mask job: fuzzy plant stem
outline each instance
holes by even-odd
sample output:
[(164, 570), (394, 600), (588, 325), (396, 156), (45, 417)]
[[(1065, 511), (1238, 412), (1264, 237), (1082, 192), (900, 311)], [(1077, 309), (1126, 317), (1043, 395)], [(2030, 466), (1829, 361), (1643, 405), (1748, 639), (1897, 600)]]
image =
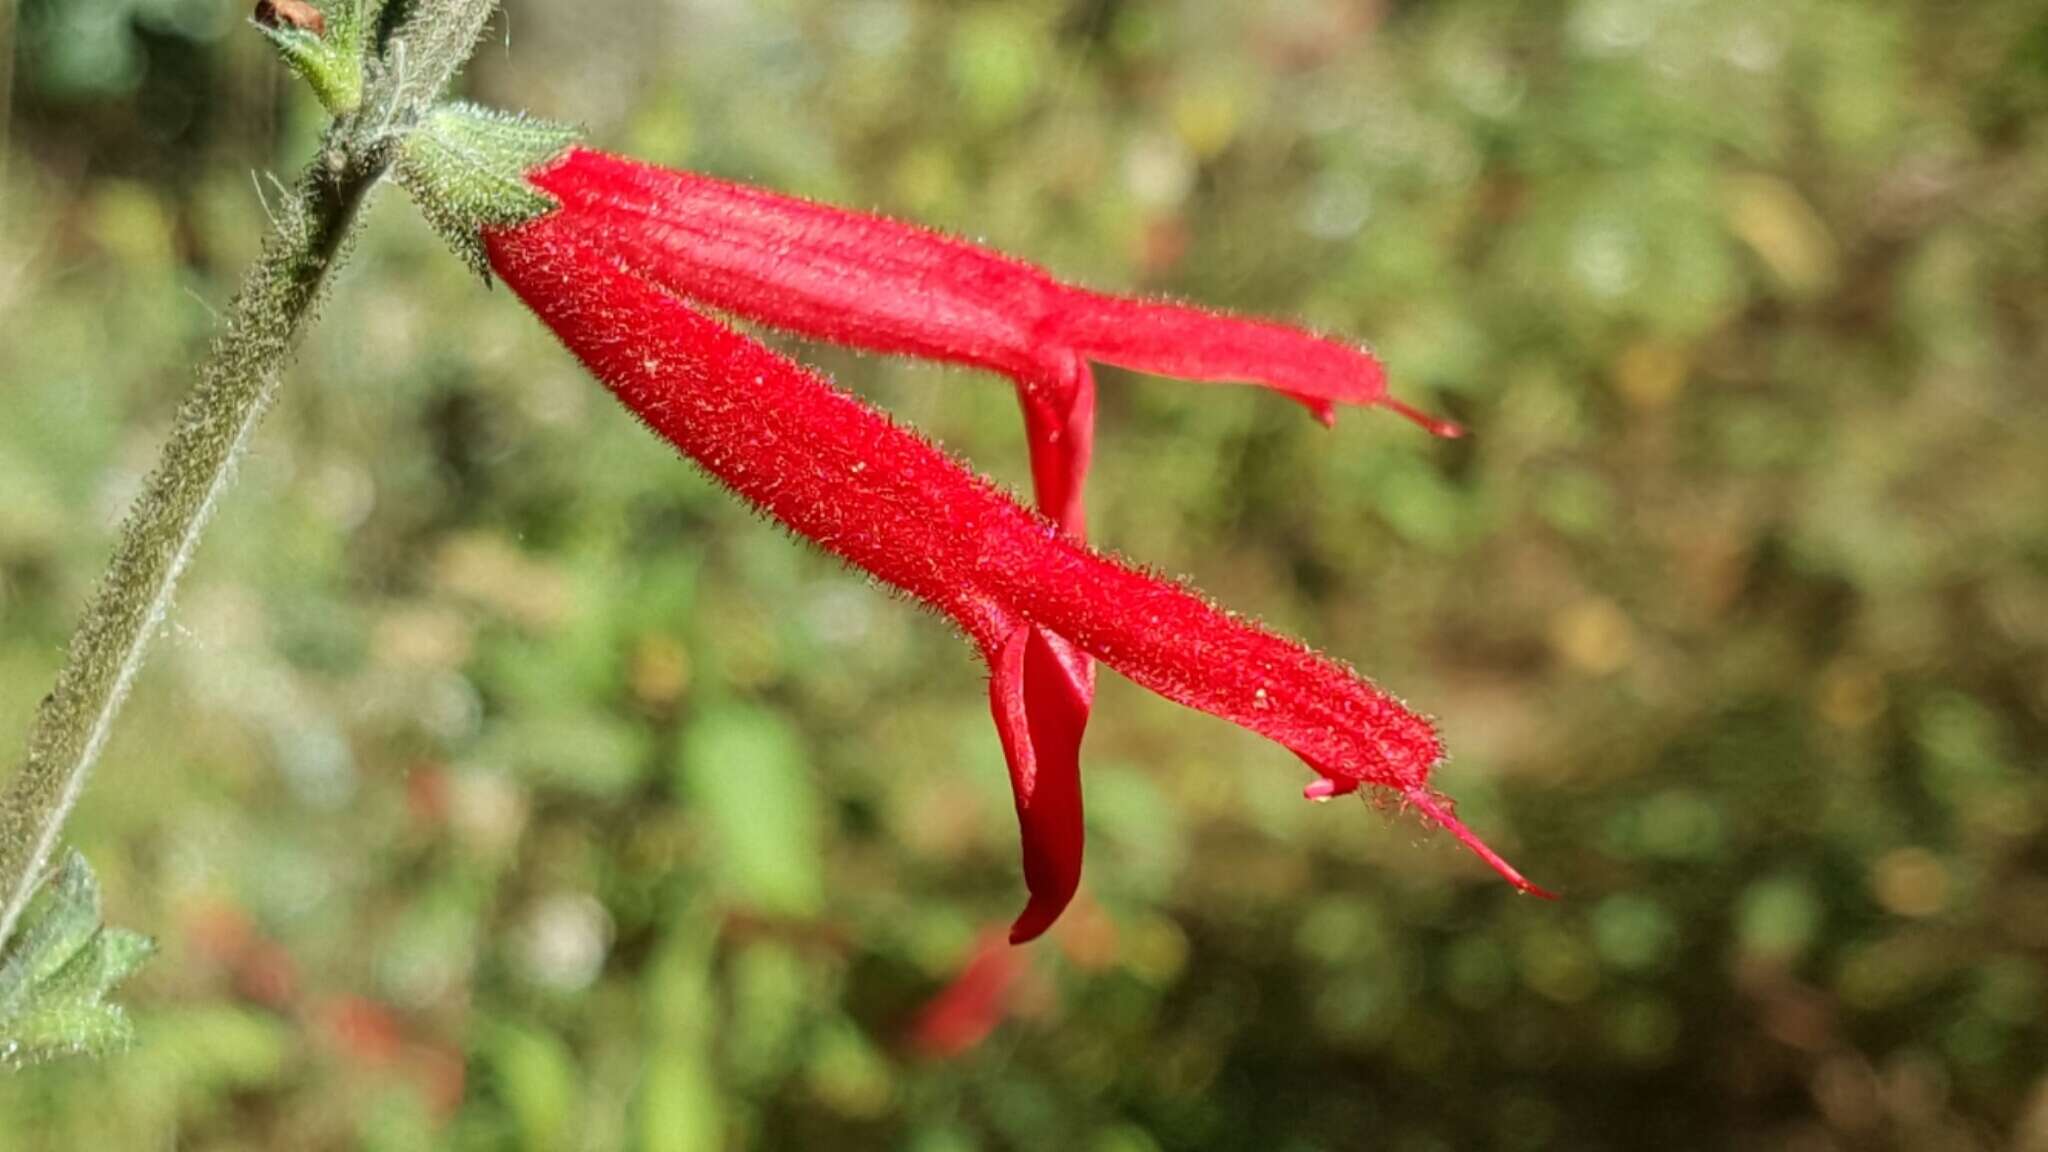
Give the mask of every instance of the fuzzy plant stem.
[(158, 462), (124, 522), (115, 553), (69, 647), (65, 665), (34, 717), (25, 758), (0, 794), (0, 947), (4, 947), (37, 888), (69, 814), (80, 796), (149, 646), (170, 607), (177, 583), (255, 430), (271, 405), (299, 334), (312, 319), (333, 271), (343, 262), (363, 206), (387, 172), (401, 139), (460, 67), (495, 7), (496, 0), (416, 0), (387, 44), (367, 35), (344, 66), (360, 65), (371, 86), (359, 106), (339, 109), (320, 156), (307, 168), (256, 265), (250, 270)]
[(336, 177), (318, 162), (299, 181), (295, 203), (244, 283), (227, 326), (200, 374), (198, 387), (182, 406), (158, 465), (126, 519), (116, 551), (69, 647), (67, 661), (35, 716), (25, 760), (0, 795), (0, 940), (4, 942), (29, 899), (171, 601), (175, 586), (253, 433), (274, 398), (295, 337), (313, 312), (330, 269), (339, 262), (367, 193), (382, 173), (381, 167)]

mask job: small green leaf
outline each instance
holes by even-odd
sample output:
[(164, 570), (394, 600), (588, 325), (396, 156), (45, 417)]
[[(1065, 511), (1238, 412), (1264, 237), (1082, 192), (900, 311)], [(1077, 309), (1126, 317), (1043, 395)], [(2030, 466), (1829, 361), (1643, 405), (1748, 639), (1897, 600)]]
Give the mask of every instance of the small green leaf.
[(20, 946), (11, 954), (0, 981), (10, 1000), (53, 977), (86, 947), (101, 921), (101, 897), (95, 876), (75, 852), (67, 856), (61, 869), (38, 895), (22, 921)]
[(156, 945), (152, 938), (125, 929), (102, 928), (98, 943), (100, 961), (101, 991), (110, 991), (136, 972), (155, 953)]
[(0, 966), (0, 1064), (17, 1067), (67, 1055), (99, 1055), (128, 1044), (134, 1035), (124, 1010), (106, 998), (155, 951), (150, 939), (126, 930), (105, 928), (101, 923), (101, 895), (95, 876), (81, 855), (71, 852), (28, 909), (14, 943)]
[(133, 1040), (133, 1027), (122, 1008), (109, 1004), (60, 1003), (35, 1010), (8, 1024), (8, 1039), (0, 1045), (0, 1061), (13, 1068), (67, 1056), (99, 1056), (125, 1047)]
[(344, 115), (355, 111), (361, 104), (363, 85), (359, 55), (350, 48), (345, 48), (311, 32), (289, 27), (272, 27), (259, 23), (255, 26), (272, 44), (283, 61), (308, 84), (322, 104), (333, 115)]
[(365, 84), (363, 60), (367, 41), (376, 32), (385, 0), (311, 0), (323, 17), (324, 29), (303, 28), (277, 18), (275, 11), (266, 17), (260, 7), (254, 25), (271, 42), (285, 62), (307, 82), (330, 115), (338, 117), (355, 113), (362, 107)]
[(152, 1014), (140, 1036), (152, 1066), (177, 1069), (178, 1079), (194, 1099), (221, 1098), (268, 1088), (283, 1082), (299, 1039), (292, 1025), (258, 1009), (217, 1003), (165, 1009)]

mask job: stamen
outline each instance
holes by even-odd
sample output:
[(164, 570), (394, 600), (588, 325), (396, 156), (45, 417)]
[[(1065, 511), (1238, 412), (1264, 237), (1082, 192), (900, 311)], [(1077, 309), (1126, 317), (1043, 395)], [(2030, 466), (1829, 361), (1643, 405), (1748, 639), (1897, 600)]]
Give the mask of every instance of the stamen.
[(1447, 807), (1424, 788), (1417, 787), (1403, 791), (1403, 797), (1427, 817), (1449, 832), (1500, 875), (1522, 892), (1548, 900), (1557, 899), (1556, 895), (1532, 883), (1453, 815)]
[(1432, 416), (1391, 396), (1383, 396), (1377, 400), (1376, 404), (1416, 424), (1435, 436), (1447, 439), (1463, 438), (1467, 431), (1463, 425), (1451, 420)]

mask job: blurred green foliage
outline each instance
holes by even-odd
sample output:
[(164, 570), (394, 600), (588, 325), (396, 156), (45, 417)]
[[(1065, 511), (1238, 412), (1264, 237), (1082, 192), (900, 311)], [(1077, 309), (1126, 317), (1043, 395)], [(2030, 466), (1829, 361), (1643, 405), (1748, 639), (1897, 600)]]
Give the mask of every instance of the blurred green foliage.
[[(619, 413), (503, 294), (482, 291), (398, 198), (388, 196), (213, 533), (73, 832), (105, 882), (111, 917), (163, 947), (126, 992), (139, 1037), (122, 1055), (0, 1077), (7, 1148), (973, 1148), (1186, 1149), (2048, 1148), (2048, 242), (2048, 16), (2037, 2), (1254, 0), (704, 0), (584, 6), (522, 0), (477, 57), (473, 96), (585, 124), (600, 145), (950, 227), (1102, 286), (1168, 292), (1372, 338), (1405, 394), (1469, 421), (1477, 435), (1448, 445), (1366, 412), (1325, 435), (1273, 397), (1106, 373), (1094, 524), (1100, 540), (1344, 656), (1440, 718), (1456, 759), (1440, 776), (1472, 822), (1564, 901), (1524, 901), (1409, 818), (1299, 802), (1300, 767), (1254, 738), (1108, 682), (1088, 744), (1092, 901), (1035, 950), (1012, 1017), (982, 1049), (949, 1064), (911, 1059), (902, 1029), (1021, 895), (1014, 827), (978, 668), (946, 628), (753, 520)], [(227, 0), (0, 0), (12, 82), (0, 85), (0, 747), (14, 747), (227, 294), (267, 224), (253, 172), (296, 167), (319, 122)], [(800, 352), (1013, 485), (1027, 475), (1008, 385), (973, 375), (806, 348)]]

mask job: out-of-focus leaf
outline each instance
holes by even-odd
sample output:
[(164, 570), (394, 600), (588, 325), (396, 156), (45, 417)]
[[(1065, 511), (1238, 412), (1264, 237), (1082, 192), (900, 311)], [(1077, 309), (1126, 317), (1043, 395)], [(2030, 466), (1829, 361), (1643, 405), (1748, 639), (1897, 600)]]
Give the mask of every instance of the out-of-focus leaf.
[(1727, 192), (1730, 229), (1753, 250), (1793, 297), (1807, 300), (1831, 288), (1838, 273), (1836, 245), (1825, 224), (1804, 197), (1789, 182), (1771, 176), (1747, 175), (1731, 179)]
[(891, 1068), (864, 1035), (842, 1023), (824, 1029), (815, 1039), (808, 1068), (808, 1077), (812, 1090), (836, 1113), (853, 1119), (872, 1118), (882, 1113), (891, 1102), (895, 1086)]
[(1044, 75), (1040, 57), (1041, 41), (1026, 9), (1016, 6), (983, 5), (969, 10), (955, 26), (950, 61), (953, 82), (969, 114), (977, 121), (994, 127), (1013, 120), (1027, 107)]
[(641, 1087), (639, 1110), (640, 1147), (646, 1152), (714, 1152), (726, 1146), (719, 1093), (713, 1073), (694, 1044), (682, 1042), (658, 1050), (648, 1062)]
[(1148, 775), (1117, 765), (1104, 765), (1088, 779), (1087, 816), (1092, 832), (1097, 832), (1097, 859), (1113, 861), (1114, 877), (1105, 889), (1153, 900), (1164, 898), (1181, 872), (1186, 846), (1181, 827), (1181, 815)]
[(725, 1033), (737, 1075), (759, 1083), (770, 1083), (787, 1072), (797, 1033), (805, 1015), (806, 996), (810, 992), (802, 959), (793, 950), (771, 942), (744, 948), (731, 961), (732, 1016)]
[(662, 944), (644, 981), (644, 1032), (649, 1054), (639, 1088), (636, 1117), (643, 1148), (650, 1152), (706, 1152), (725, 1147), (725, 1115), (718, 1068), (711, 1057), (711, 1038), (724, 1030), (718, 1018), (712, 969), (716, 940), (707, 907), (693, 899), (674, 909)]
[(142, 1031), (135, 1058), (159, 1075), (173, 1080), (192, 1101), (201, 1102), (276, 1084), (284, 1074), (294, 1045), (293, 1029), (274, 1016), (234, 1006), (215, 1004), (151, 1014)]
[(630, 721), (605, 712), (562, 708), (510, 718), (495, 728), (484, 744), (485, 759), (509, 766), (517, 775), (539, 787), (598, 797), (622, 795), (640, 779), (648, 758), (647, 732)]
[(570, 1125), (578, 1118), (580, 1088), (576, 1062), (565, 1044), (557, 1036), (525, 1025), (501, 1024), (491, 1029), (484, 1047), (484, 1059), (497, 1081), (498, 1096), (513, 1117), (521, 1147), (533, 1152), (544, 1152), (569, 1146)]
[(723, 706), (706, 713), (693, 723), (680, 743), (676, 782), (685, 799), (702, 810), (713, 837), (716, 881), (730, 898), (765, 912), (798, 917), (815, 916), (822, 907), (824, 892), (819, 801), (801, 744), (787, 722), (777, 713), (751, 707)]

